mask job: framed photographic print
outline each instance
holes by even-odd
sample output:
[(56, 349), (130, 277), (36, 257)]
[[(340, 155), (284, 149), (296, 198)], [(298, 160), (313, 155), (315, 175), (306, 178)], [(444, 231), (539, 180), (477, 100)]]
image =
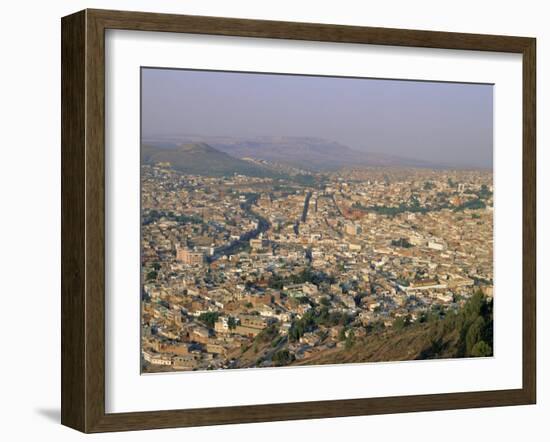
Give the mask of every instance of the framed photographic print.
[(62, 19), (62, 423), (84, 432), (114, 431), (528, 404), (536, 401), (535, 288), (536, 275), (535, 40), (531, 38), (97, 10), (85, 10)]

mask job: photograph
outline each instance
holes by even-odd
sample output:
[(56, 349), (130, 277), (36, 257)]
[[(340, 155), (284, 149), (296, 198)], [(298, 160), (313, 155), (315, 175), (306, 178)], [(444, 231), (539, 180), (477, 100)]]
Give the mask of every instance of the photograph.
[(493, 357), (493, 84), (181, 69), (141, 67), (141, 373), (299, 366)]

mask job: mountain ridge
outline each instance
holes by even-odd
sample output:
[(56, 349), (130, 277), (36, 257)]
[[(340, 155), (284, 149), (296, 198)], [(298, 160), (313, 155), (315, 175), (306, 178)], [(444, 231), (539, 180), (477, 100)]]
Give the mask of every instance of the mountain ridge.
[(235, 137), (188, 135), (181, 135), (156, 138), (150, 138), (148, 143), (167, 148), (174, 147), (179, 144), (192, 143), (204, 143), (235, 158), (254, 158), (267, 161), (276, 162), (313, 171), (324, 171), (356, 166), (389, 167), (438, 167), (437, 165), (424, 161), (380, 153), (359, 151), (337, 142), (314, 137), (277, 137), (273, 136), (249, 137)]

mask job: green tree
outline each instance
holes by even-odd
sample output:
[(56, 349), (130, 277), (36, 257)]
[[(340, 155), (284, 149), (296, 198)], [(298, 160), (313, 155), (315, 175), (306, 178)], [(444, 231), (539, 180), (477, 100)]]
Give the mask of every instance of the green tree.
[(401, 330), (410, 325), (411, 321), (411, 319), (410, 315), (408, 315), (404, 317), (398, 317), (394, 320), (393, 327), (396, 330)]
[(278, 335), (278, 329), (277, 325), (273, 324), (268, 327), (264, 328), (255, 338), (255, 342), (266, 342), (270, 341)]
[(465, 310), (466, 315), (468, 320), (474, 321), (478, 316), (483, 315), (483, 311), (486, 301), (482, 291), (478, 289), (466, 305)]
[(219, 313), (215, 312), (206, 312), (199, 315), (198, 319), (206, 325), (212, 329), (219, 316)]
[(346, 338), (346, 329), (344, 328), (342, 328), (339, 333), (338, 337), (339, 341), (344, 341)]
[(355, 334), (352, 328), (348, 333), (346, 338), (345, 345), (345, 349), (348, 350), (352, 348), (355, 342)]
[(435, 184), (434, 183), (430, 181), (426, 181), (423, 186), (424, 190), (431, 190), (435, 188)]
[(483, 341), (478, 341), (472, 348), (471, 352), (471, 356), (476, 357), (485, 357), (492, 356), (492, 349), (486, 342), (482, 340)]
[(412, 244), (405, 238), (399, 238), (401, 239), (391, 241), (391, 245), (395, 247), (407, 248), (411, 248), (412, 246)]
[(482, 335), (485, 324), (483, 317), (479, 316), (475, 320), (472, 324), (468, 329), (466, 336), (466, 354), (471, 357), (474, 346), (482, 339)]
[(276, 365), (280, 366), (289, 364), (294, 359), (292, 355), (287, 349), (277, 351), (273, 356), (272, 359), (275, 364)]

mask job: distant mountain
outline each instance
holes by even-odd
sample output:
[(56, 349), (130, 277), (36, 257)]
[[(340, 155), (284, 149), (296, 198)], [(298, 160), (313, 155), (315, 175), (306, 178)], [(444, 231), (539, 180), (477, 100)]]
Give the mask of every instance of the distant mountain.
[(165, 147), (165, 146), (159, 147), (147, 144), (142, 145), (142, 150), (141, 155), (143, 164), (154, 164), (164, 162), (169, 162), (173, 168), (187, 174), (214, 176), (230, 176), (236, 173), (244, 175), (262, 177), (278, 177), (277, 173), (268, 168), (258, 164), (236, 158), (218, 150), (207, 144), (202, 142), (189, 143), (178, 146)]
[(167, 147), (176, 143), (189, 143), (204, 142), (218, 150), (226, 153), (235, 158), (253, 158), (310, 170), (332, 170), (344, 167), (369, 166), (406, 167), (435, 167), (429, 162), (379, 153), (365, 152), (352, 149), (345, 145), (333, 141), (310, 137), (229, 137), (184, 135), (176, 137), (165, 137), (157, 139), (150, 139), (151, 143)]

